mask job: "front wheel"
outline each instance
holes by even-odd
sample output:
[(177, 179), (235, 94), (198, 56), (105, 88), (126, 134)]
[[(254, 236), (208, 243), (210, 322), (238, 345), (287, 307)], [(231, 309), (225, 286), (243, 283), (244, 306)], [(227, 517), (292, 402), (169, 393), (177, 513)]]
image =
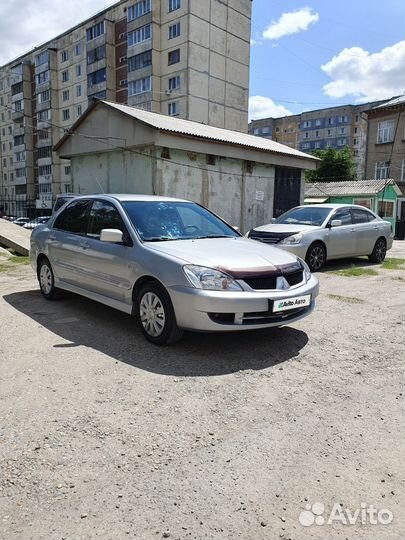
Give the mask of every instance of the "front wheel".
[(45, 298), (49, 300), (56, 299), (59, 294), (59, 290), (55, 286), (54, 274), (50, 263), (48, 259), (44, 258), (39, 262), (38, 268), (38, 279), (40, 288), (42, 293)]
[(326, 261), (326, 250), (324, 246), (318, 242), (314, 242), (309, 248), (306, 255), (306, 261), (312, 273), (320, 270), (324, 265)]
[(372, 252), (368, 257), (371, 262), (378, 263), (382, 263), (384, 260), (386, 256), (386, 242), (384, 238), (379, 238), (376, 242)]
[(183, 336), (183, 331), (178, 328), (172, 303), (166, 290), (158, 283), (151, 282), (143, 286), (138, 293), (136, 301), (136, 313), (139, 325), (143, 334), (148, 341), (157, 345), (167, 345), (177, 341)]

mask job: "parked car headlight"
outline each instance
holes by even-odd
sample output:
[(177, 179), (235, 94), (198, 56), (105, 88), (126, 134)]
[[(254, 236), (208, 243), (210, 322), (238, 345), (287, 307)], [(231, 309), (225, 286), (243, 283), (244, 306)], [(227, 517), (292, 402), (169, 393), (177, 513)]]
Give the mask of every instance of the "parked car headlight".
[(192, 285), (196, 288), (208, 290), (227, 291), (242, 291), (242, 288), (236, 281), (226, 274), (220, 271), (207, 267), (192, 265), (185, 265), (183, 268), (186, 275)]
[(281, 244), (299, 244), (301, 241), (303, 237), (304, 236), (300, 233), (293, 235), (288, 237), (284, 239), (279, 242)]
[(301, 265), (302, 265), (304, 272), (305, 281), (308, 282), (310, 279), (312, 274), (310, 269), (306, 262), (303, 259), (299, 258), (298, 258)]

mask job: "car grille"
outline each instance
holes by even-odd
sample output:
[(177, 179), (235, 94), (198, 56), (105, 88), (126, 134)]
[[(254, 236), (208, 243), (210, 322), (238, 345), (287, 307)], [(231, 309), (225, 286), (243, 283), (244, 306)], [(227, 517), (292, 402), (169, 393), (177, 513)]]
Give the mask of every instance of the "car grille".
[[(253, 289), (256, 290), (271, 290), (277, 288), (277, 276), (271, 276), (269, 277), (248, 277), (243, 280)], [(291, 287), (297, 285), (303, 281), (303, 269), (295, 271), (288, 273), (283, 273), (281, 274), (286, 280)]]
[(258, 241), (265, 243), (272, 244), (278, 244), (281, 240), (298, 233), (294, 232), (282, 233), (256, 231), (253, 229), (249, 234), (249, 238)]

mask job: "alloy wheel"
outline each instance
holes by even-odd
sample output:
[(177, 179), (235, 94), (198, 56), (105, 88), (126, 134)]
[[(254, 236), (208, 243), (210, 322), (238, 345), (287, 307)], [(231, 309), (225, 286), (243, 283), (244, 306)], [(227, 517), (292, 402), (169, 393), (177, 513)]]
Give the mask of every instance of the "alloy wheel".
[(53, 278), (51, 270), (47, 264), (44, 264), (41, 266), (39, 279), (41, 288), (44, 294), (50, 294), (51, 291), (53, 286)]
[(378, 261), (379, 262), (383, 262), (385, 258), (386, 252), (386, 247), (385, 242), (381, 240), (381, 241), (378, 242), (375, 249), (376, 258)]
[(321, 269), (325, 261), (325, 256), (323, 248), (320, 246), (316, 246), (311, 250), (309, 259), (310, 261), (310, 265), (311, 269), (316, 270), (314, 271)]

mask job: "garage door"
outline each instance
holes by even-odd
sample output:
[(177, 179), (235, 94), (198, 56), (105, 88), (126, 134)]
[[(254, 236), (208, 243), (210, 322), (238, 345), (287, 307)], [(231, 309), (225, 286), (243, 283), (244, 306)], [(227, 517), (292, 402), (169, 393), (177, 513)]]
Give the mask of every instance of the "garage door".
[(276, 167), (275, 172), (275, 188), (274, 199), (273, 216), (278, 217), (291, 208), (300, 204), (301, 184), (301, 169), (282, 167)]

